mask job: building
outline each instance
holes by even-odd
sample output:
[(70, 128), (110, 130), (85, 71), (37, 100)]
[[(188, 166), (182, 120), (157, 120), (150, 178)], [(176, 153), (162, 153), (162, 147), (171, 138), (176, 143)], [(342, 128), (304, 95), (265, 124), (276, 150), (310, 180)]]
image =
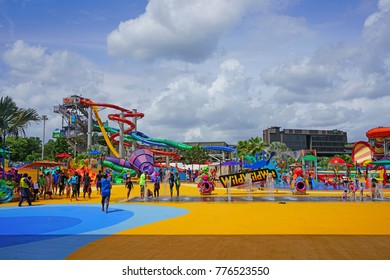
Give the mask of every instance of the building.
[(336, 129), (332, 130), (323, 130), (301, 129), (282, 129), (279, 127), (271, 127), (263, 130), (263, 141), (270, 145), (273, 142), (280, 142), (284, 143), (292, 150), (316, 150), (318, 156), (332, 156), (336, 154), (343, 154), (347, 153), (347, 133)]

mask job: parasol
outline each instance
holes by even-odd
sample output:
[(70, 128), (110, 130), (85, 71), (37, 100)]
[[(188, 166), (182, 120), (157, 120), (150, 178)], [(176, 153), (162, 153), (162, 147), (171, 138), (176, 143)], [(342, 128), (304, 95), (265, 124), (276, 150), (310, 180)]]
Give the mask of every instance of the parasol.
[(44, 160), (40, 160), (26, 165), (21, 167), (21, 169), (26, 169), (31, 168), (33, 169), (41, 167), (55, 167), (60, 166), (63, 164), (59, 162), (57, 162)]
[(56, 154), (55, 158), (71, 158), (72, 156), (72, 155), (65, 153), (61, 153), (57, 155)]
[(242, 164), (241, 162), (233, 161), (228, 161), (221, 163), (221, 166), (229, 166), (242, 165)]

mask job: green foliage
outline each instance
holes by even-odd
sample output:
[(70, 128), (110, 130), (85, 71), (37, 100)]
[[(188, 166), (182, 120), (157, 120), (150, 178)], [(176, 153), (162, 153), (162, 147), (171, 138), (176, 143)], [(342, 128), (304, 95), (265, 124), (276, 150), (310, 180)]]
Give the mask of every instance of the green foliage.
[(44, 154), (44, 159), (50, 160), (54, 160), (56, 155), (60, 154), (61, 153), (67, 153), (70, 146), (65, 137), (61, 136), (62, 137), (57, 138), (54, 140), (50, 139), (45, 145)]
[(26, 109), (18, 107), (11, 97), (8, 96), (0, 98), (0, 131), (2, 135), (7, 135), (5, 134), (17, 136), (21, 134), (25, 136), (25, 129), (31, 121), (39, 122), (41, 119), (36, 110), (30, 108)]
[(246, 156), (244, 155), (250, 155), (254, 156), (256, 153), (261, 154), (261, 150), (262, 152), (266, 147), (267, 146), (265, 142), (263, 142), (262, 138), (261, 138), (257, 136), (253, 137), (249, 138), (251, 139), (238, 141), (237, 148), (239, 158), (242, 159)]
[(193, 146), (193, 148), (185, 151), (184, 153), (184, 157), (183, 162), (186, 164), (192, 164), (194, 163), (203, 164), (207, 161), (209, 160), (209, 156), (207, 152), (203, 147), (197, 146)]
[(37, 137), (24, 138), (20, 137), (11, 136), (6, 139), (6, 146), (9, 146), (11, 151), (10, 158), (11, 161), (31, 161), (28, 157), (35, 154), (38, 155), (38, 159), (39, 158), (39, 154), (41, 150), (41, 140)]

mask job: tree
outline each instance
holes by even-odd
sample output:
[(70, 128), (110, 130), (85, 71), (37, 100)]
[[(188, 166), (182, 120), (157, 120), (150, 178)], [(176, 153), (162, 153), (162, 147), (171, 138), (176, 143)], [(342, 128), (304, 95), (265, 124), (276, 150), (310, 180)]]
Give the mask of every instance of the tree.
[(253, 157), (256, 153), (261, 154), (261, 153), (265, 148), (267, 146), (265, 142), (263, 142), (262, 138), (261, 138), (257, 136), (255, 137), (251, 137), (250, 139), (246, 140), (238, 141), (237, 147), (238, 153), (239, 158), (242, 159), (247, 155), (253, 155)]
[[(40, 118), (36, 110), (30, 108), (26, 109), (18, 107), (11, 97), (8, 96), (0, 98), (0, 130), (2, 137), (2, 147), (5, 151), (5, 142), (7, 134), (10, 135), (19, 136), (19, 134), (23, 134), (25, 137), (25, 130), (31, 121), (39, 122)], [(3, 170), (5, 165), (5, 152), (3, 152), (2, 158), (2, 164)], [(4, 172), (3, 175), (4, 178)]]
[(198, 163), (199, 165), (204, 163), (209, 160), (210, 157), (209, 156), (207, 152), (203, 147), (197, 146), (192, 146), (194, 147), (190, 149), (185, 151), (184, 154), (184, 158), (183, 162), (186, 164), (191, 164)]
[(11, 136), (6, 139), (6, 145), (10, 147), (11, 154), (10, 155), (10, 160), (15, 161), (31, 161), (40, 159), (30, 155), (38, 155), (41, 150), (41, 142), (40, 138), (36, 137), (23, 138), (19, 137)]
[(45, 153), (44, 157), (45, 159), (54, 160), (56, 155), (57, 155), (64, 152), (68, 152), (68, 149), (70, 146), (65, 137), (61, 136), (54, 140), (50, 139), (45, 145)]
[(0, 98), (0, 130), (4, 139), (6, 134), (11, 135), (18, 136), (21, 134), (25, 137), (25, 130), (31, 121), (39, 122), (41, 119), (36, 110), (31, 108), (25, 109), (18, 107), (11, 97), (8, 96)]

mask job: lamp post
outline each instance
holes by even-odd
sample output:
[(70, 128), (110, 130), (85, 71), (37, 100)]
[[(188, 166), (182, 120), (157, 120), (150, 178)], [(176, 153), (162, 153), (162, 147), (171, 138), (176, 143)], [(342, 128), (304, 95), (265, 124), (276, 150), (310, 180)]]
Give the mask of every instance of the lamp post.
[(45, 136), (45, 123), (48, 119), (49, 118), (45, 115), (42, 115), (43, 125), (43, 133), (42, 148), (42, 153), (41, 158), (43, 161), (44, 157), (44, 152)]

